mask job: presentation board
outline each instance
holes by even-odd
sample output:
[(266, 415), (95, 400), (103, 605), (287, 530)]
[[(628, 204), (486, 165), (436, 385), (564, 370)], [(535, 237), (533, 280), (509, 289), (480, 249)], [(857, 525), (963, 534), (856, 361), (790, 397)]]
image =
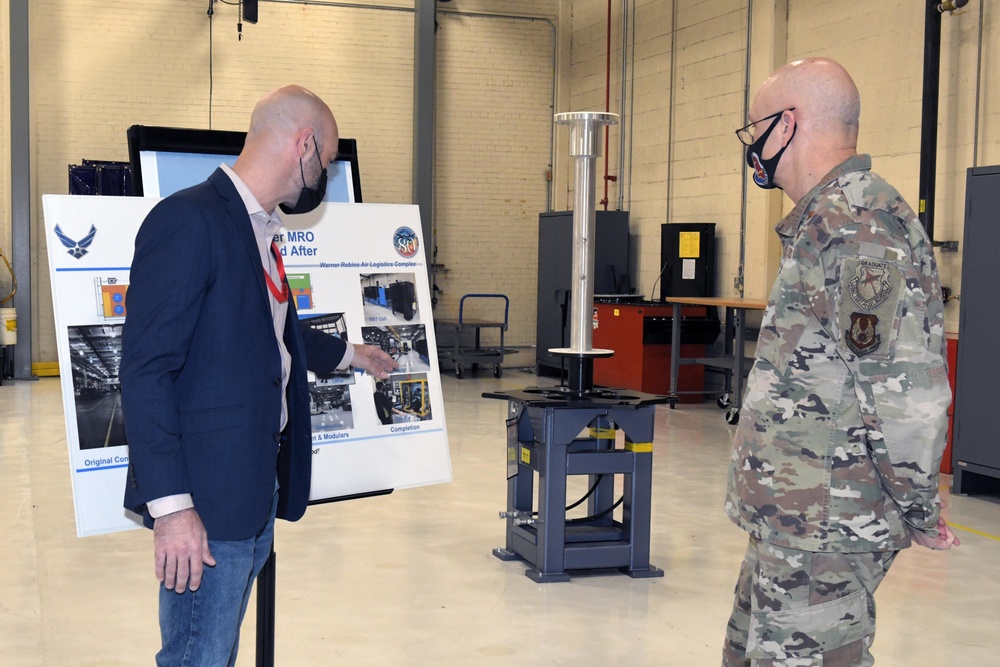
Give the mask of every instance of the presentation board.
[[(451, 481), (451, 468), (426, 265), (418, 210), (416, 206), (324, 203), (312, 214), (286, 217), (278, 242), (286, 269), (289, 289), (303, 324), (345, 338), (350, 342), (377, 345), (395, 358), (401, 367), (383, 382), (365, 373), (346, 371), (325, 379), (309, 377), (313, 433), (313, 473), (310, 500), (317, 503), (342, 497)], [(87, 536), (139, 527), (139, 518), (122, 507), (128, 455), (118, 380), (122, 327), (127, 316), (127, 293), (135, 234), (157, 199), (84, 197), (45, 195), (43, 200), (61, 379), (78, 535)]]

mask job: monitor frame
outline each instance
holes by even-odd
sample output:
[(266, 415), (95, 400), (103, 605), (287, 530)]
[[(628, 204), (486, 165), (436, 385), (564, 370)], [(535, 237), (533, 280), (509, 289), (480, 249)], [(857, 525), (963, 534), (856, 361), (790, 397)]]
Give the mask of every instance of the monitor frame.
[[(140, 197), (144, 195), (140, 155), (144, 151), (204, 154), (238, 155), (244, 147), (246, 132), (155, 126), (132, 125), (127, 130), (129, 161), (132, 171), (134, 194)], [(354, 199), (354, 203), (363, 203), (356, 140), (349, 138), (340, 138), (338, 144), (338, 154), (336, 160), (350, 162)]]

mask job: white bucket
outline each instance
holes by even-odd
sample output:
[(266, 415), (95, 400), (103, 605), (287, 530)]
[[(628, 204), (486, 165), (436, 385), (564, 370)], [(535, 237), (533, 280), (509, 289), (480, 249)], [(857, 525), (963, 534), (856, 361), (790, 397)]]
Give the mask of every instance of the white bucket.
[(15, 345), (17, 342), (17, 329), (16, 308), (0, 308), (0, 346)]

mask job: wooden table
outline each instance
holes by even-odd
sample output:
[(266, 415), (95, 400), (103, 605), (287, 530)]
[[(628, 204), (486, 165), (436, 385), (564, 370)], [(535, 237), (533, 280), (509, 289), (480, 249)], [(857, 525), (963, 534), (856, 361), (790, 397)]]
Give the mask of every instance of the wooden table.
[[(716, 401), (720, 407), (727, 408), (726, 421), (732, 425), (738, 421), (744, 387), (744, 377), (754, 360), (744, 357), (745, 315), (747, 310), (764, 310), (767, 305), (767, 300), (730, 297), (666, 297), (665, 301), (673, 304), (673, 320), (675, 324), (672, 333), (669, 404), (672, 409), (680, 398), (677, 389), (678, 366), (686, 364), (696, 364), (725, 369), (725, 394)], [(699, 305), (725, 308), (724, 351), (723, 356), (699, 358), (680, 358), (680, 336), (681, 308), (686, 305)]]

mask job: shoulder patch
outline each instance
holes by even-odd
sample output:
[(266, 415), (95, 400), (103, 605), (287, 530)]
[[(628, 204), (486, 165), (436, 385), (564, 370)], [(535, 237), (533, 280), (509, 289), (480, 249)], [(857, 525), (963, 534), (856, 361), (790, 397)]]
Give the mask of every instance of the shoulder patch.
[(838, 322), (843, 345), (858, 356), (877, 355), (891, 355), (899, 318), (898, 310), (906, 290), (903, 270), (895, 263), (884, 259), (865, 256), (851, 256), (843, 260), (839, 282), (840, 291), (838, 308)]
[(850, 326), (845, 332), (845, 340), (850, 350), (860, 357), (871, 353), (878, 349), (881, 343), (881, 336), (878, 332), (879, 320), (877, 316), (872, 314), (855, 312), (850, 314)]
[(854, 268), (853, 275), (849, 277), (849, 291), (853, 300), (862, 310), (869, 311), (873, 310), (888, 299), (894, 288), (890, 281), (891, 272), (889, 262), (861, 258)]

